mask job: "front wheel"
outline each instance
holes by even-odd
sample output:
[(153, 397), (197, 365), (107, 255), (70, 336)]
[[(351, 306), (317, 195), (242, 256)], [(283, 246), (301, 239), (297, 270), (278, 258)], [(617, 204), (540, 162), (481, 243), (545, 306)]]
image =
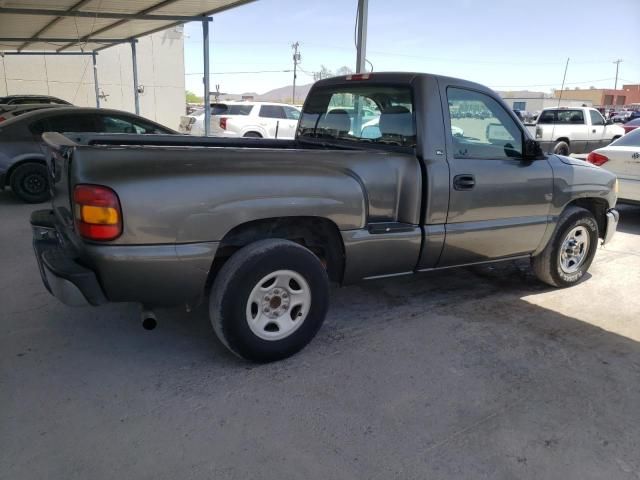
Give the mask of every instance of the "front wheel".
[(573, 206), (566, 209), (559, 220), (554, 233), (543, 251), (532, 259), (532, 266), (535, 274), (542, 281), (552, 286), (559, 287), (567, 287), (578, 283), (589, 269), (595, 255), (599, 236), (597, 223), (592, 213), (585, 209)]
[(211, 320), (215, 333), (226, 347), (240, 357), (257, 362), (269, 362), (289, 357), (303, 348), (313, 339), (323, 322), (328, 308), (329, 299), (327, 274), (320, 260), (309, 250), (294, 242), (278, 239), (268, 239), (255, 242), (237, 251), (224, 265), (218, 274), (212, 287), (209, 310)]

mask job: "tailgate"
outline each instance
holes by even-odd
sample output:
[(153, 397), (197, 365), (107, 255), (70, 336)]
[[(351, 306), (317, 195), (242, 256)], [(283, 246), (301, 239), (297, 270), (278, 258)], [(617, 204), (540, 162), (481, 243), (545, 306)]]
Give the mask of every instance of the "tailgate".
[(71, 201), (69, 179), (69, 170), (73, 155), (74, 150), (77, 144), (61, 134), (53, 132), (45, 132), (42, 137), (48, 148), (47, 161), (47, 167), (50, 175), (49, 177), (53, 211), (58, 221), (65, 228), (73, 230), (73, 215)]

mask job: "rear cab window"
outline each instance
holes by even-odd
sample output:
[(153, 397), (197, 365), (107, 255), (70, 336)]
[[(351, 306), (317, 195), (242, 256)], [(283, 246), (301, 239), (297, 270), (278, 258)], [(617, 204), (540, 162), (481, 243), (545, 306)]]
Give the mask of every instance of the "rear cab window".
[(538, 124), (584, 124), (584, 115), (582, 110), (572, 109), (561, 109), (559, 110), (547, 110), (542, 112), (538, 120)]
[(316, 88), (305, 103), (299, 122), (298, 138), (313, 138), (371, 145), (384, 145), (413, 148), (416, 144), (416, 132), (412, 91), (409, 86), (393, 86), (373, 83), (369, 85), (358, 84), (350, 85), (338, 85)]

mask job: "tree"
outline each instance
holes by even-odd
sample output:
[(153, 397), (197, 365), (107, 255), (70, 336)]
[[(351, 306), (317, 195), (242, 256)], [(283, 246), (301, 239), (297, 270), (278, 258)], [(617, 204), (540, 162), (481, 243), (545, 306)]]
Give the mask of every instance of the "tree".
[(347, 66), (343, 66), (336, 70), (336, 75), (339, 76), (344, 76), (348, 75), (353, 74), (353, 70)]
[(201, 103), (203, 102), (202, 97), (197, 96), (195, 93), (187, 90), (186, 93), (186, 102), (189, 103)]
[(316, 72), (313, 73), (313, 77), (315, 81), (320, 80), (334, 76), (333, 72), (323, 65), (321, 65), (321, 67), (320, 71)]

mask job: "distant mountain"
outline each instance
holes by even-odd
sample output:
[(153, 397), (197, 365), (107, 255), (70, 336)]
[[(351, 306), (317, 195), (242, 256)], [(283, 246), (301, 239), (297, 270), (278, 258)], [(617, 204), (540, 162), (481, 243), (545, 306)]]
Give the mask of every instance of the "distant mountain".
[[(292, 95), (292, 85), (277, 88), (261, 94), (250, 92), (239, 94), (229, 94), (221, 95), (221, 99), (226, 100), (241, 100), (245, 97), (252, 97), (256, 101), (278, 102), (291, 103)], [(308, 84), (304, 85), (296, 85), (296, 93), (295, 104), (302, 104), (308, 94), (312, 84)]]

